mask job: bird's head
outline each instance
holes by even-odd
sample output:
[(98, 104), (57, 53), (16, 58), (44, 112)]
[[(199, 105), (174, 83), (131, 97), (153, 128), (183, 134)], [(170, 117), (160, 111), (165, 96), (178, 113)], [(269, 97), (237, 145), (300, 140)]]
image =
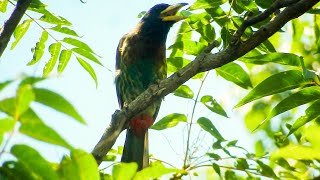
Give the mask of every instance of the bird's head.
[(159, 37), (166, 37), (171, 26), (175, 23), (183, 19), (185, 19), (185, 17), (177, 15), (177, 12), (184, 6), (188, 4), (186, 3), (180, 3), (172, 5), (164, 4), (158, 4), (152, 7), (144, 16), (141, 20), (140, 25), (139, 27), (142, 33), (146, 36), (154, 36), (154, 38)]

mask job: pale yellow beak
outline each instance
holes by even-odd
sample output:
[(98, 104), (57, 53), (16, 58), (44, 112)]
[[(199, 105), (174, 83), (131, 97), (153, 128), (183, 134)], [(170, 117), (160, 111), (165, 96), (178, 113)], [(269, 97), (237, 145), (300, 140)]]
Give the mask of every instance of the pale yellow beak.
[(171, 21), (176, 22), (182, 20), (187, 18), (183, 16), (178, 16), (176, 15), (179, 10), (184, 6), (188, 4), (186, 3), (177, 3), (179, 4), (175, 4), (170, 6), (164, 10), (160, 13), (160, 18), (164, 21)]

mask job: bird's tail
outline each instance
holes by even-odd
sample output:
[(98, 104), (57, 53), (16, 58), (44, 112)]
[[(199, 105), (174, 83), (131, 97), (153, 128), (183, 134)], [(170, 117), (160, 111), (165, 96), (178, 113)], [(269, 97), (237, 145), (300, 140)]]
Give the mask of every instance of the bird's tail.
[(142, 135), (136, 136), (132, 129), (128, 127), (127, 131), (122, 158), (121, 157), (121, 162), (136, 162), (138, 165), (138, 170), (140, 170), (148, 166), (149, 164), (149, 159), (148, 140), (148, 131)]

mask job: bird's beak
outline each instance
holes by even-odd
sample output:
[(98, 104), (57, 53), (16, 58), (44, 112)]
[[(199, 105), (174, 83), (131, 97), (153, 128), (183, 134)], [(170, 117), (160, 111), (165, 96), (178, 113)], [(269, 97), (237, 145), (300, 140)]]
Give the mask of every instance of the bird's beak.
[(184, 6), (188, 4), (186, 3), (177, 3), (179, 4), (175, 4), (170, 6), (164, 10), (160, 13), (160, 17), (162, 20), (163, 21), (171, 21), (176, 22), (184, 19), (187, 17), (182, 16), (178, 16), (176, 15), (179, 10)]

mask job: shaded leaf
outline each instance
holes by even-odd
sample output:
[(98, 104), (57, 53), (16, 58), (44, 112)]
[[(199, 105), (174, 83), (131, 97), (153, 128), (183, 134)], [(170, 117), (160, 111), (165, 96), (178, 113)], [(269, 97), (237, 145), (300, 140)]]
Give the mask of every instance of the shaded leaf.
[(272, 168), (269, 166), (263, 163), (262, 161), (258, 160), (256, 161), (257, 163), (261, 168), (261, 174), (269, 177), (277, 178), (277, 177)]
[(198, 0), (188, 9), (192, 10), (201, 9), (205, 9), (217, 7), (225, 3), (226, 2), (228, 1), (226, 0)]
[(177, 96), (185, 98), (192, 99), (194, 97), (194, 93), (193, 92), (187, 85), (183, 85), (179, 86), (174, 92), (174, 95)]
[(62, 50), (59, 57), (58, 72), (60, 75), (63, 72), (71, 57), (72, 53), (72, 51), (70, 50)]
[(257, 64), (264, 64), (272, 62), (275, 63), (286, 65), (296, 66), (300, 66), (301, 65), (300, 60), (300, 56), (297, 55), (292, 53), (267, 53), (269, 54), (265, 54), (256, 56), (243, 56), (245, 57), (241, 58), (241, 61), (248, 63)]
[(200, 101), (210, 110), (215, 113), (216, 113), (225, 117), (228, 117), (226, 113), (220, 104), (218, 104), (218, 102), (214, 99), (213, 98), (213, 97), (209, 95), (206, 95), (202, 97)]
[(72, 50), (72, 51), (92, 61), (102, 66), (103, 66), (101, 62), (90, 52), (80, 48), (74, 48), (70, 50)]
[(208, 118), (202, 117), (198, 119), (197, 122), (203, 130), (204, 130), (208, 132), (218, 140), (221, 141), (225, 141), (225, 139), (224, 139), (216, 128)]
[(60, 25), (58, 25), (49, 29), (65, 34), (74, 36), (79, 37), (79, 35), (73, 30), (67, 27), (63, 27)]
[(60, 51), (61, 47), (61, 43), (59, 42), (57, 43), (51, 44), (49, 47), (49, 51), (51, 55), (51, 57), (47, 63), (46, 64), (43, 70), (43, 76), (46, 77), (53, 69), (57, 61)]
[(230, 170), (226, 170), (225, 173), (225, 180), (231, 180), (238, 179), (234, 171)]
[(268, 1), (264, 0), (255, 0), (256, 4), (262, 8), (266, 9), (270, 7), (271, 5), (275, 0), (266, 0)]
[(212, 166), (215, 172), (220, 176), (221, 176), (220, 166), (215, 163), (213, 163)]
[(18, 25), (15, 29), (14, 32), (13, 36), (14, 34), (15, 41), (12, 43), (11, 50), (15, 48), (15, 47), (27, 31), (30, 26), (30, 25), (32, 21), (31, 19), (27, 19), (29, 20), (24, 20), (22, 24)]
[(217, 161), (220, 160), (221, 160), (221, 158), (218, 154), (214, 153), (206, 153), (207, 155)]
[(177, 113), (173, 113), (166, 116), (161, 119), (151, 127), (151, 129), (160, 130), (162, 130), (176, 126), (179, 122), (187, 122), (187, 118), (186, 115)]
[(98, 86), (98, 82), (96, 74), (94, 70), (91, 65), (81, 58), (79, 57), (77, 57), (78, 62), (79, 62), (84, 69), (88, 72), (94, 81), (95, 81), (96, 87)]
[(30, 172), (28, 173), (35, 173), (39, 179), (58, 180), (59, 178), (55, 171), (49, 162), (44, 159), (38, 152), (29, 146), (25, 145), (14, 145), (11, 149), (11, 153), (21, 162), (26, 166), (27, 166)]
[(242, 158), (238, 158), (240, 159), (237, 159), (236, 168), (240, 170), (245, 170), (249, 168), (249, 164), (247, 163), (246, 159)]
[(216, 68), (216, 73), (225, 79), (232, 82), (245, 89), (251, 88), (252, 86), (252, 84), (249, 76), (243, 68), (239, 65), (235, 63), (231, 62), (219, 68)]
[(138, 168), (138, 165), (134, 162), (130, 163), (122, 163), (114, 165), (112, 171), (112, 175), (113, 179), (130, 180), (131, 178), (132, 180), (135, 175)]
[(35, 64), (40, 60), (44, 53), (45, 43), (47, 41), (48, 37), (48, 32), (44, 30), (42, 33), (41, 37), (40, 38), (39, 42), (36, 43), (36, 47), (34, 49), (33, 59), (29, 62), (28, 63), (27, 65), (33, 65)]
[(95, 160), (91, 154), (87, 153), (84, 151), (77, 149), (71, 151), (71, 157), (66, 156), (62, 159), (58, 173), (59, 171), (60, 178), (65, 179), (90, 180), (94, 180), (99, 179), (99, 175), (98, 166)]
[(132, 179), (134, 180), (151, 179), (155, 179), (160, 177), (164, 175), (170, 173), (177, 172), (180, 170), (173, 168), (168, 168), (164, 166), (161, 162), (157, 161), (153, 163), (148, 167), (143, 169), (142, 171), (137, 172), (134, 178)]
[(58, 94), (54, 92), (47, 89), (39, 88), (34, 88), (33, 90), (35, 94), (35, 101), (42, 104), (54, 109), (69, 116), (73, 118), (79, 122), (83, 124), (85, 124), (85, 121), (81, 116), (75, 109), (72, 104), (68, 102), (65, 98)]
[(309, 84), (311, 80), (305, 79), (304, 78), (301, 71), (295, 70), (288, 70), (290, 71), (286, 71), (275, 74), (269, 77), (263, 81), (259, 84), (246, 95), (234, 108), (236, 108), (255, 100), (267, 96), (275, 94), (300, 87)]
[(34, 111), (29, 108), (20, 118), (21, 125), (18, 131), (28, 136), (38, 140), (68, 148), (69, 149), (73, 149), (73, 147), (66, 142), (59, 134), (45, 124), (43, 122)]

